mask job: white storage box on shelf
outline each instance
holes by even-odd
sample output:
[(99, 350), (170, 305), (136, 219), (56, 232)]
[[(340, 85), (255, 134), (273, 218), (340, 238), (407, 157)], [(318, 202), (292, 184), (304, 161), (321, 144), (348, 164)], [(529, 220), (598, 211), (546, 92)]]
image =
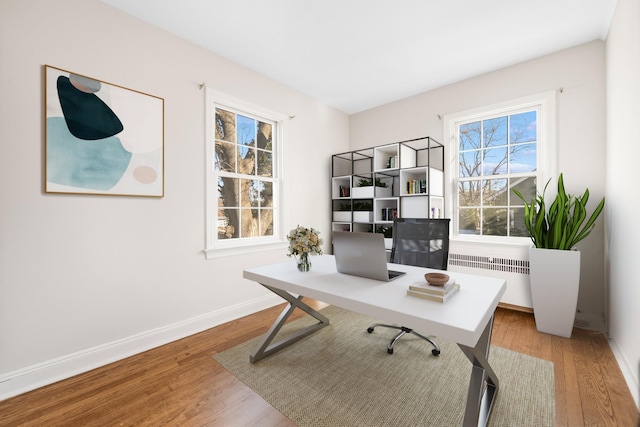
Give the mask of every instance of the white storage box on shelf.
[(373, 212), (371, 211), (354, 211), (353, 214), (353, 222), (359, 222), (366, 223), (373, 222)]
[(351, 211), (334, 211), (333, 214), (333, 222), (351, 222), (352, 216), (352, 215)]

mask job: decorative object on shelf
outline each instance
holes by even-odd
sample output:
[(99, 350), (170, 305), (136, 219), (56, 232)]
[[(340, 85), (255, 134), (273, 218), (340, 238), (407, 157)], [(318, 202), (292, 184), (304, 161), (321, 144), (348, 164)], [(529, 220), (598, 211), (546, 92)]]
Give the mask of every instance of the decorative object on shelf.
[(353, 210), (356, 211), (371, 211), (373, 208), (372, 201), (370, 200), (361, 200), (363, 201), (358, 200), (353, 203)]
[(351, 200), (333, 200), (333, 222), (350, 222), (352, 218), (352, 204)]
[[(361, 178), (360, 178), (358, 182), (358, 186), (361, 187), (365, 187), (374, 185), (373, 181), (371, 179)], [(379, 178), (375, 178), (375, 186), (380, 187), (386, 188), (387, 184)]]
[(289, 257), (294, 256), (296, 260), (298, 271), (306, 272), (311, 269), (310, 255), (321, 255), (323, 240), (319, 236), (320, 232), (312, 228), (303, 227), (298, 225), (297, 227), (291, 230), (287, 237), (289, 244), (289, 250), (287, 254)]
[(393, 228), (390, 226), (377, 226), (375, 232), (383, 234), (385, 238), (392, 238)]
[(353, 189), (352, 194), (352, 198), (362, 198), (383, 197), (391, 196), (392, 189), (390, 185), (391, 182), (387, 183), (388, 177), (386, 181), (379, 177), (374, 178), (368, 177), (358, 177), (357, 184)]
[(560, 336), (570, 338), (575, 320), (580, 278), (580, 252), (575, 249), (576, 244), (588, 236), (595, 226), (596, 220), (604, 208), (604, 196), (585, 224), (587, 216), (586, 206), (589, 198), (588, 188), (580, 197), (565, 193), (562, 173), (558, 178), (558, 192), (552, 203), (547, 207), (544, 195), (550, 180), (546, 184), (542, 194), (537, 194), (529, 204), (522, 194), (514, 187), (513, 191), (524, 203), (524, 222), (534, 246), (529, 248), (530, 280), (534, 315), (538, 331)]
[(362, 200), (358, 200), (353, 202), (353, 221), (361, 223), (371, 223), (373, 220), (373, 201), (370, 199), (364, 199)]

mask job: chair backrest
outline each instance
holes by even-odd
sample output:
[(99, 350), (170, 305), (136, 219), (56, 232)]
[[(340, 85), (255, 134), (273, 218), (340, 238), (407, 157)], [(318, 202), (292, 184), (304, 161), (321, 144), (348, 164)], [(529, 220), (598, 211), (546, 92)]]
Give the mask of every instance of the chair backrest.
[(449, 241), (449, 219), (403, 218), (394, 220), (393, 233), (393, 243), (390, 262), (394, 263), (446, 270), (448, 263)]

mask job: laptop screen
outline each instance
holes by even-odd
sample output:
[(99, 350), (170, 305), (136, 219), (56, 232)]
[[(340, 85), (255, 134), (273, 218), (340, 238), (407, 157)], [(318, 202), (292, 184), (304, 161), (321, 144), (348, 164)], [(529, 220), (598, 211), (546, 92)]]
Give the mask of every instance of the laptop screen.
[(384, 242), (384, 236), (378, 233), (345, 232), (335, 231), (332, 233), (333, 243), (333, 249), (336, 262), (337, 272), (384, 281), (392, 280), (406, 273), (405, 272), (391, 271), (387, 269), (387, 257)]

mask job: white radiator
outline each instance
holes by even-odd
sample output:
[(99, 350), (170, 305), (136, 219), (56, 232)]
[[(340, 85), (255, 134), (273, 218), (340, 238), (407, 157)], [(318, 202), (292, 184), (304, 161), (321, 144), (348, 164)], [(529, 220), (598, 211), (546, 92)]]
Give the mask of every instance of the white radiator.
[(493, 277), (497, 277), (505, 279), (507, 283), (507, 289), (501, 300), (502, 303), (528, 308), (532, 308), (529, 277), (529, 261), (526, 259), (520, 259), (482, 255), (476, 255), (453, 252), (449, 252), (448, 271), (474, 274)]
[(462, 267), (466, 267), (503, 272), (516, 273), (528, 275), (529, 273), (529, 261), (525, 260), (493, 257), (486, 256), (470, 255), (455, 253), (449, 253), (449, 266), (453, 265)]

